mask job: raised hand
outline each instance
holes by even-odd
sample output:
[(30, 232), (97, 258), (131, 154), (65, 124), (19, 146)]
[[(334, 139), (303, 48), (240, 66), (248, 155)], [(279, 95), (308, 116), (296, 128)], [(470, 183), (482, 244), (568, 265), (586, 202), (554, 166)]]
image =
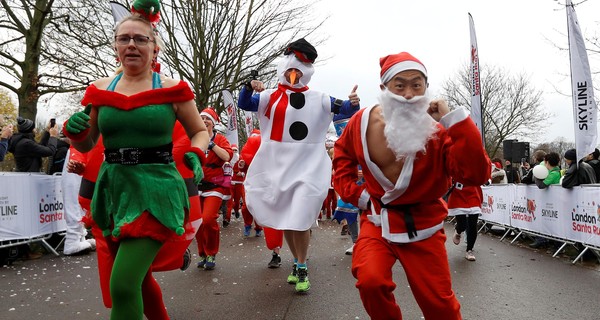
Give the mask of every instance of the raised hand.
[(74, 134), (78, 134), (84, 131), (90, 127), (89, 121), (90, 117), (89, 115), (92, 109), (92, 104), (88, 104), (84, 110), (76, 113), (71, 116), (68, 120), (66, 124), (65, 129), (68, 133)]
[(360, 101), (360, 98), (359, 98), (357, 93), (356, 93), (358, 86), (359, 85), (355, 85), (352, 90), (348, 97), (350, 101), (352, 106), (358, 106)]

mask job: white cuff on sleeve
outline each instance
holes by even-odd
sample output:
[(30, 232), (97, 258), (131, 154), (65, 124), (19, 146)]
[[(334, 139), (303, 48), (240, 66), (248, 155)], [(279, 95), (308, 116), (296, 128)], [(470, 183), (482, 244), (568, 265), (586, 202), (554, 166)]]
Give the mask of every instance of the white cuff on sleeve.
[(469, 115), (464, 107), (459, 107), (444, 116), (440, 119), (440, 124), (442, 124), (446, 129), (457, 123), (462, 121), (468, 117)]

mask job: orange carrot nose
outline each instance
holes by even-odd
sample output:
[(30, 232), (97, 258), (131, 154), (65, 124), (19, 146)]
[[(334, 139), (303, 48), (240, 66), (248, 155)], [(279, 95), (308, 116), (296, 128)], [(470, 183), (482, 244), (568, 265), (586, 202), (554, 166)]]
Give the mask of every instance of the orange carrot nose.
[(297, 74), (298, 73), (294, 70), (293, 69), (290, 73), (290, 82), (293, 86), (294, 85), (296, 80)]

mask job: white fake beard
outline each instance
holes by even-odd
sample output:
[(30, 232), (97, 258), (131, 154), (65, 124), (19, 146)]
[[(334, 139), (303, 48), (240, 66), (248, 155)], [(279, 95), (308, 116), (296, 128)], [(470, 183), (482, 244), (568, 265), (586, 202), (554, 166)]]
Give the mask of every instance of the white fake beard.
[(418, 152), (425, 152), (427, 143), (434, 135), (438, 130), (437, 122), (426, 112), (429, 106), (430, 99), (427, 95), (414, 97), (408, 100), (401, 96), (391, 92), (386, 88), (380, 93), (379, 100), (382, 110), (382, 115), (385, 121), (384, 134), (387, 140), (388, 147), (394, 152), (398, 161), (408, 156), (412, 156)]

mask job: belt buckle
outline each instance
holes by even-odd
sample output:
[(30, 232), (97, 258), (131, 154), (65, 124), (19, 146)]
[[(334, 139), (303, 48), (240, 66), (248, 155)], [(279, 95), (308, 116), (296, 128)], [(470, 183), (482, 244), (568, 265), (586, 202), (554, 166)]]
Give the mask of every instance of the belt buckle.
[(139, 163), (139, 159), (141, 154), (140, 150), (137, 148), (119, 148), (119, 152), (121, 156), (121, 164), (126, 165), (135, 165)]

